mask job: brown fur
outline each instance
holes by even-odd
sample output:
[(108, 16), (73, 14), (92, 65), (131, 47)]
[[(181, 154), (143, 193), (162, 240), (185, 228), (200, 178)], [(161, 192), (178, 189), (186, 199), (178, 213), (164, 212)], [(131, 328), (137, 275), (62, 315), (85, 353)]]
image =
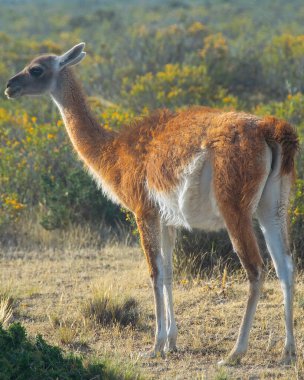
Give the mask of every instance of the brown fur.
[[(280, 143), (283, 149), (282, 174), (287, 174), (294, 170), (294, 155), (298, 145), (296, 133), (289, 125), (274, 118), (260, 119), (254, 116), (242, 113), (227, 113), (202, 107), (196, 107), (174, 114), (165, 110), (154, 113), (122, 131), (112, 142), (111, 157), (103, 158), (102, 168), (107, 167), (105, 180), (112, 184), (113, 190), (134, 213), (143, 217), (154, 207), (147, 195), (146, 180), (150, 189), (167, 192), (176, 186), (183, 170), (203, 148), (207, 148), (212, 156), (214, 178), (217, 200), (234, 244), (236, 250), (249, 274), (255, 272), (256, 265), (261, 268), (262, 261), (256, 241), (253, 244), (254, 234), (250, 220), (252, 213), (251, 206), (265, 171), (263, 157), (266, 144)], [(154, 264), (148, 259), (151, 274)], [(232, 221), (233, 226), (229, 226), (228, 220)], [(241, 248), (240, 238), (244, 242)], [(107, 160), (109, 165), (104, 165)], [(244, 224), (244, 219), (249, 222)]]
[[(261, 268), (262, 263), (257, 244), (248, 244), (254, 237), (250, 221), (252, 213), (251, 207), (262, 177), (265, 173), (264, 152), (267, 143), (271, 148), (275, 142), (282, 146), (282, 176), (294, 171), (294, 156), (298, 146), (297, 136), (293, 128), (287, 123), (272, 117), (260, 118), (245, 113), (229, 112), (203, 107), (194, 107), (175, 113), (168, 110), (159, 110), (150, 115), (137, 120), (117, 133), (107, 131), (100, 127), (90, 112), (80, 87), (70, 69), (64, 69), (61, 74), (61, 85), (68, 88), (64, 93), (66, 107), (65, 114), (68, 132), (75, 148), (83, 159), (102, 179), (123, 206), (133, 211), (138, 220), (152, 220), (157, 208), (150, 198), (148, 191), (153, 190), (169, 193), (178, 183), (181, 175), (192, 159), (204, 149), (208, 150), (213, 165), (213, 182), (216, 198), (236, 250), (243, 264), (250, 273), (254, 273), (256, 265)], [(139, 228), (151, 275), (156, 276), (155, 254), (145, 240), (151, 241), (145, 223), (141, 221)]]
[[(298, 145), (296, 133), (287, 123), (284, 124), (276, 119), (260, 119), (254, 116), (242, 113), (228, 113), (203, 107), (195, 107), (175, 114), (166, 110), (158, 111), (126, 128), (109, 141), (111, 148), (108, 155), (102, 152), (100, 171), (106, 181), (111, 184), (113, 190), (128, 208), (137, 213), (139, 207), (150, 207), (145, 182), (150, 189), (167, 192), (176, 186), (182, 172), (195, 156), (201, 152), (203, 148), (207, 148), (215, 158), (214, 165), (221, 178), (217, 182), (221, 192), (229, 193), (231, 202), (242, 200), (243, 204), (251, 202), (255, 189), (254, 183), (258, 182), (263, 171), (262, 153), (266, 143), (271, 146), (273, 142), (281, 143), (283, 150), (283, 156), (282, 173), (286, 174), (293, 170), (293, 158)], [(232, 182), (240, 184), (240, 180), (245, 182), (242, 188), (233, 189)], [(223, 166), (223, 170), (219, 170), (218, 166)], [(241, 190), (242, 194), (238, 195)]]
[(143, 218), (137, 217), (136, 221), (140, 235), (142, 248), (143, 248), (148, 265), (149, 273), (151, 278), (155, 278), (158, 273), (158, 269), (156, 263), (156, 259), (159, 253), (160, 247), (159, 241), (158, 237), (160, 236), (160, 220), (158, 215), (153, 213), (147, 219), (147, 215)]
[(275, 142), (279, 143), (282, 148), (282, 158), (281, 173), (282, 175), (294, 172), (294, 158), (295, 154), (299, 147), (299, 141), (295, 130), (290, 124), (283, 120), (277, 119), (272, 116), (267, 116), (259, 123), (259, 127), (263, 129), (264, 134), (266, 142), (271, 146)]
[[(275, 142), (282, 146), (282, 176), (294, 171), (294, 156), (298, 146), (297, 136), (293, 128), (287, 123), (272, 117), (260, 118), (245, 113), (229, 112), (203, 107), (194, 107), (175, 113), (165, 110), (158, 110), (149, 116), (138, 119), (118, 133), (109, 132), (101, 128), (92, 116), (76, 81), (69, 69), (64, 72), (62, 82), (67, 79), (70, 90), (66, 95), (70, 97), (71, 109), (67, 110), (67, 121), (68, 131), (74, 146), (84, 161), (98, 173), (123, 205), (132, 211), (141, 219), (149, 216), (155, 207), (148, 194), (148, 189), (165, 192), (169, 192), (176, 186), (185, 168), (202, 149), (207, 149), (212, 159), (214, 188), (222, 213), (234, 213), (224, 218), (234, 220), (252, 215), (250, 209), (265, 169), (264, 167), (263, 154), (267, 143), (271, 148)], [(258, 262), (260, 262), (259, 254), (255, 253)]]

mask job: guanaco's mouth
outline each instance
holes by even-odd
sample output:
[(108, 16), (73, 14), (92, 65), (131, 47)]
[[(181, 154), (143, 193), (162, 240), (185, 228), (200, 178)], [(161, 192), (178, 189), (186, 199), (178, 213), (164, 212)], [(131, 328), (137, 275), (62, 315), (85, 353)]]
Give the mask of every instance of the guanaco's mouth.
[(21, 87), (17, 86), (19, 87), (13, 87), (9, 86), (9, 88), (8, 86), (4, 92), (8, 99), (11, 99), (19, 97), (21, 94)]

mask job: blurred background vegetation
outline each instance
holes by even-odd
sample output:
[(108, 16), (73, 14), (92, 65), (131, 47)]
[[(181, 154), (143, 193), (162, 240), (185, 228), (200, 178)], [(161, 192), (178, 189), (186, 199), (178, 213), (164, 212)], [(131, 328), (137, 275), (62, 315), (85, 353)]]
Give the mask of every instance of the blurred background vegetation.
[[(1, 0), (0, 31), (0, 47), (1, 51), (0, 72), (1, 93), (0, 98), (0, 239), (2, 245), (13, 246), (32, 239), (33, 221), (46, 231), (63, 231), (79, 225), (87, 225), (116, 233), (120, 229), (127, 229), (124, 213), (105, 199), (86, 172), (73, 151), (56, 108), (48, 97), (24, 98), (12, 102), (5, 99), (3, 92), (7, 80), (37, 54), (50, 52), (60, 53), (81, 41), (85, 41), (88, 55), (77, 71), (89, 96), (89, 100), (99, 119), (107, 128), (116, 129), (126, 127), (134, 115), (144, 114), (157, 107), (176, 109), (188, 105), (197, 104), (248, 111), (259, 115), (272, 114), (288, 120), (296, 127), (303, 143), (304, 131), (304, 36), (303, 32), (304, 4), (302, 0), (254, 0), (250, 1), (240, 0), (149, 0), (107, 0), (69, 0), (64, 2), (57, 0)], [(304, 156), (301, 150), (297, 158), (298, 177), (290, 211), (293, 252), (300, 260), (304, 253)], [(225, 258), (232, 251), (226, 234), (197, 234), (191, 244), (188, 234), (181, 233), (177, 251), (187, 251), (195, 263), (197, 251), (205, 258), (204, 252), (212, 252), (208, 262), (218, 255)], [(176, 266), (185, 266), (183, 254), (176, 261)], [(100, 242), (107, 238), (100, 232)]]

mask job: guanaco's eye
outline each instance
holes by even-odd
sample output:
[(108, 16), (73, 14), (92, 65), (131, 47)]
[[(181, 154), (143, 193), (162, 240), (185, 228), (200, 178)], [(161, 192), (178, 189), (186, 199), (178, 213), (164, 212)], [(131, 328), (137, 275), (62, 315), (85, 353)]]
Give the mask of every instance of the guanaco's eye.
[(43, 69), (39, 66), (35, 66), (33, 67), (29, 70), (29, 71), (32, 76), (37, 77), (41, 76), (43, 73)]

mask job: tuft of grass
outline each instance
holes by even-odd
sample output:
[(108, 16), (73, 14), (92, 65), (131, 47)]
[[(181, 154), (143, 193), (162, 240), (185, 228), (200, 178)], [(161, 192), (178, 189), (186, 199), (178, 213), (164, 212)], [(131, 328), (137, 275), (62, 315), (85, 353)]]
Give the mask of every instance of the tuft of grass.
[(304, 298), (302, 297), (300, 297), (298, 301), (298, 304), (299, 308), (303, 309), (304, 307)]
[(77, 335), (75, 329), (70, 326), (60, 326), (57, 331), (59, 339), (62, 344), (68, 345), (74, 343), (75, 339)]
[(10, 297), (0, 298), (0, 324), (4, 325), (4, 326), (8, 325), (12, 318), (13, 314), (12, 303), (13, 305), (13, 299)]
[(60, 320), (58, 316), (54, 314), (53, 315), (52, 313), (47, 315), (50, 323), (53, 328), (55, 329), (59, 327), (60, 327), (61, 323), (60, 325)]
[(226, 369), (222, 367), (222, 368), (219, 369), (214, 375), (213, 379), (216, 380), (232, 380), (232, 379), (229, 374), (228, 374)]
[(13, 317), (13, 308), (15, 301), (15, 296), (13, 295), (12, 284), (6, 284), (8, 285), (4, 286), (3, 287), (1, 283), (0, 294), (0, 324), (6, 326), (9, 324)]
[(53, 314), (48, 314), (48, 318), (51, 326), (56, 330), (56, 336), (58, 337), (58, 341), (62, 344), (66, 345), (70, 345), (74, 344), (78, 334), (77, 327), (77, 323), (73, 322), (68, 319), (69, 320), (60, 320), (60, 319), (57, 315)]
[(125, 297), (114, 294), (109, 291), (105, 291), (104, 293), (97, 293), (83, 306), (82, 313), (85, 318), (105, 326), (117, 324), (124, 327), (129, 326), (135, 327), (139, 324), (140, 318), (140, 312), (139, 305), (136, 299), (132, 297)]

